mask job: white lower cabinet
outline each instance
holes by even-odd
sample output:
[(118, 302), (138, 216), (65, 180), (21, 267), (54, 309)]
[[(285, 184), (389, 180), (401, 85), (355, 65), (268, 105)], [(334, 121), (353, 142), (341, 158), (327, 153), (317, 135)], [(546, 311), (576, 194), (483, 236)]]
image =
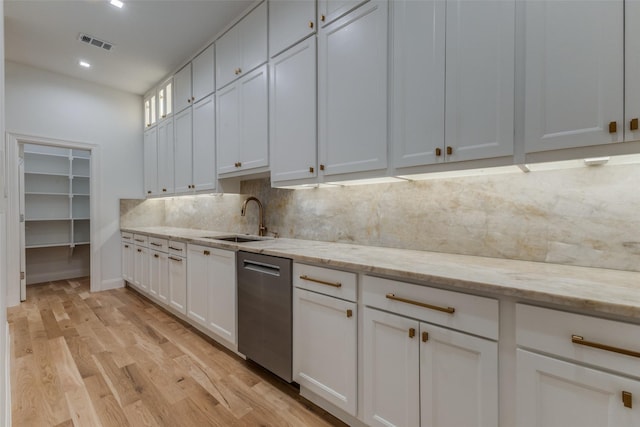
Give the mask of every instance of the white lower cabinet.
[(183, 314), (187, 313), (186, 309), (187, 301), (187, 260), (184, 256), (186, 252), (186, 244), (177, 242), (170, 241), (169, 244), (168, 268), (169, 272), (169, 306)]
[(123, 240), (122, 245), (122, 276), (125, 281), (133, 284), (134, 278), (135, 247), (130, 241)]
[(189, 244), (187, 251), (188, 264), (187, 305), (187, 316), (233, 345), (237, 343), (236, 334), (236, 267), (235, 252), (196, 245)]
[(357, 409), (357, 307), (355, 303), (294, 287), (293, 327), (294, 331), (294, 380), (319, 396), (355, 417)]
[(167, 250), (167, 241), (163, 239), (154, 239), (150, 238), (149, 273), (149, 294), (164, 304), (168, 304), (169, 284), (169, 262)]
[(149, 251), (147, 247), (147, 236), (134, 235), (135, 246), (134, 249), (134, 264), (133, 285), (145, 293), (147, 293), (149, 288)]
[[(498, 341), (468, 334), (472, 329), (482, 331), (490, 338), (498, 337), (498, 306), (496, 300), (365, 276), (363, 282), (364, 320), (363, 359), (364, 421), (371, 426), (423, 426), (444, 427), (448, 426), (485, 427), (498, 426)], [(437, 321), (446, 326), (456, 325), (463, 331), (458, 331), (419, 320)]]
[[(569, 426), (592, 427), (630, 427), (640, 425), (640, 408), (633, 408), (633, 402), (640, 394), (640, 381), (628, 379), (617, 375), (519, 349), (517, 353), (518, 378), (517, 423), (518, 427), (565, 427)], [(628, 398), (628, 408), (624, 403)]]

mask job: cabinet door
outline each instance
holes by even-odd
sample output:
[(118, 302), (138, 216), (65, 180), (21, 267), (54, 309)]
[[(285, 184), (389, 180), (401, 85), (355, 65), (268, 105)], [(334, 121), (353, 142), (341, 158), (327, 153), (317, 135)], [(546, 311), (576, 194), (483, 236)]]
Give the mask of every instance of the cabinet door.
[(363, 382), (364, 394), (364, 411), (365, 421), (372, 426), (418, 427), (420, 423), (419, 408), (419, 363), (418, 322), (410, 319), (372, 309), (364, 308), (364, 378)]
[(133, 279), (134, 271), (135, 247), (131, 244), (123, 241), (122, 246), (122, 275), (123, 279), (131, 284), (134, 284), (134, 277)]
[(357, 408), (357, 304), (296, 288), (294, 288), (293, 325), (294, 333), (293, 350), (294, 380), (311, 391), (355, 417)]
[(145, 129), (154, 126), (157, 122), (157, 108), (158, 104), (157, 99), (157, 95), (155, 89), (152, 92), (145, 96), (143, 101), (144, 105), (144, 119)]
[[(445, 155), (446, 161), (459, 161), (512, 155), (514, 148), (514, 86), (515, 0), (494, 1), (490, 0), (473, 1), (461, 0), (447, 0), (446, 5), (446, 89), (445, 130), (447, 151)], [(447, 154), (451, 146), (452, 154)]]
[(209, 273), (208, 302), (208, 328), (215, 333), (230, 343), (235, 345), (237, 343), (236, 322), (236, 258), (235, 251), (231, 251), (209, 248), (210, 254), (208, 257)]
[[(640, 126), (637, 124), (640, 118), (640, 28), (636, 23), (640, 21), (640, 2), (636, 1), (625, 1), (624, 5), (625, 25), (625, 92), (624, 96), (625, 100), (625, 122), (624, 129), (625, 141), (633, 141), (640, 140)], [(632, 126), (633, 119), (635, 124)]]
[(207, 326), (208, 300), (208, 293), (209, 283), (211, 279), (209, 272), (209, 263), (208, 248), (197, 246), (189, 245), (188, 252), (188, 271), (187, 275), (188, 279), (187, 290), (187, 316), (203, 326)]
[(174, 256), (169, 256), (169, 269), (169, 302), (171, 307), (183, 314), (186, 314), (187, 289), (186, 282), (187, 277), (186, 262), (185, 258)]
[(239, 51), (240, 47), (239, 43), (238, 26), (236, 25), (227, 32), (215, 42), (215, 61), (216, 77), (215, 75), (216, 87), (218, 90), (226, 86), (238, 77), (237, 71), (240, 66), (240, 56)]
[(569, 426), (592, 427), (630, 427), (640, 425), (640, 412), (637, 407), (633, 408), (625, 407), (622, 396), (624, 392), (631, 393), (630, 400), (635, 400), (640, 394), (640, 382), (545, 356), (535, 354), (519, 349), (517, 353), (517, 426), (522, 427), (564, 427)]
[(158, 90), (158, 110), (159, 120), (161, 121), (172, 116), (173, 112), (173, 76), (166, 81), (162, 84)]
[(268, 69), (266, 64), (238, 81), (239, 89), (240, 133), (241, 137), (239, 145), (241, 169), (249, 169), (268, 165), (268, 139), (269, 135), (268, 122)]
[(480, 338), (428, 324), (420, 323), (420, 378), (421, 426), (445, 427), (450, 426), (481, 427), (498, 426), (498, 346), (496, 342)]
[(239, 150), (240, 136), (239, 123), (238, 86), (234, 84), (216, 92), (217, 142), (217, 168), (219, 174), (237, 171), (237, 164), (239, 160)]
[(436, 155), (436, 149), (444, 149), (445, 69), (445, 22), (446, 2), (437, 0), (429, 1), (398, 0), (391, 2), (391, 10), (393, 26), (392, 43), (392, 120), (394, 159), (394, 167), (408, 167), (435, 163), (444, 157)]
[(175, 129), (175, 149), (174, 153), (175, 165), (174, 174), (175, 172), (175, 193), (182, 193), (191, 191), (192, 177), (192, 108), (188, 108), (175, 115), (175, 119), (174, 123)]
[(320, 158), (326, 175), (382, 169), (387, 167), (387, 90), (387, 34), (387, 2), (371, 1), (320, 31), (318, 43), (319, 145)]
[(144, 292), (148, 292), (149, 272), (149, 252), (147, 248), (136, 246), (135, 249), (134, 276), (134, 280), (133, 282), (136, 287)]
[(238, 30), (240, 49), (240, 64), (237, 65), (240, 67), (240, 76), (245, 75), (268, 60), (267, 44), (268, 40), (267, 25), (268, 21), (267, 16), (267, 1), (264, 1), (237, 24)]
[(168, 255), (166, 253), (155, 251), (151, 251), (149, 266), (150, 275), (149, 282), (149, 293), (162, 302), (166, 304), (168, 301), (169, 279)]
[(331, 23), (336, 19), (342, 16), (367, 0), (318, 0), (318, 16), (321, 26), (324, 26)]
[(269, 56), (274, 57), (289, 47), (292, 46), (315, 32), (316, 22), (316, 13), (315, 0), (271, 0), (269, 3)]
[(316, 77), (316, 38), (312, 37), (287, 50), (270, 62), (270, 104), (269, 117), (270, 121), (271, 177), (272, 181), (284, 181), (294, 179), (308, 178), (316, 176), (317, 164)]
[(193, 184), (196, 190), (212, 190), (216, 188), (215, 130), (215, 109), (214, 94), (193, 105), (193, 157), (192, 161), (193, 169)]
[[(624, 1), (606, 1), (580, 2), (544, 0), (524, 2), (526, 35), (525, 56), (525, 148), (527, 152), (533, 152), (602, 144), (623, 141), (623, 105), (624, 101), (623, 46)], [(617, 122), (618, 131), (614, 134), (609, 132), (609, 122)]]
[(214, 55), (214, 45), (212, 44), (192, 60), (192, 94), (194, 99), (193, 102), (197, 102), (208, 95), (214, 92), (215, 88), (214, 80), (215, 78)]
[(175, 111), (179, 112), (192, 104), (192, 70), (191, 63), (189, 63), (174, 75), (174, 99)]
[(158, 194), (158, 152), (157, 129), (155, 127), (148, 130), (144, 133), (143, 144), (144, 170), (144, 189), (147, 196)]
[(174, 126), (173, 117), (161, 122), (158, 126), (158, 189), (161, 194), (170, 194), (174, 192)]

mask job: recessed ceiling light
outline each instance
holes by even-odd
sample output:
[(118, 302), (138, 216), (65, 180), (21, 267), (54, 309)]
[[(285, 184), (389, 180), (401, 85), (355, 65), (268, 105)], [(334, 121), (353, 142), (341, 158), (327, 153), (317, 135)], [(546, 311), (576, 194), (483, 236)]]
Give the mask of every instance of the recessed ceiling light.
[(81, 60), (80, 59), (79, 64), (80, 66), (86, 68), (90, 68), (91, 66), (91, 64), (85, 61)]
[(124, 4), (122, 1), (118, 0), (111, 0), (110, 3), (112, 5), (118, 8), (122, 8)]

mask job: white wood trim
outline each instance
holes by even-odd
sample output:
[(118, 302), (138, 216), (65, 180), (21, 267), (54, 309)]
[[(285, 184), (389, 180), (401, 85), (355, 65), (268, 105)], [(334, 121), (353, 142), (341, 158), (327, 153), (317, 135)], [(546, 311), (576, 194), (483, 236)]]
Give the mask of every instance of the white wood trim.
[(100, 288), (101, 291), (109, 290), (114, 289), (121, 288), (125, 286), (125, 281), (121, 278), (115, 278), (117, 279), (113, 279), (101, 281)]
[(91, 273), (91, 291), (93, 292), (101, 290), (100, 248), (102, 244), (100, 233), (99, 203), (101, 188), (101, 173), (100, 166), (101, 148), (96, 144), (82, 142), (62, 140), (13, 132), (6, 132), (7, 152), (7, 190), (8, 194), (7, 223), (7, 306), (13, 306), (20, 303), (20, 255), (19, 222), (19, 203), (18, 170), (19, 144), (24, 143), (54, 146), (60, 146), (66, 148), (87, 150), (91, 151), (90, 210), (91, 253), (90, 257)]
[(4, 426), (11, 426), (11, 393), (10, 370), (10, 366), (11, 342), (9, 330), (9, 325), (6, 321), (5, 328), (6, 326), (5, 335), (6, 342), (5, 345), (5, 352), (4, 359), (5, 357), (4, 376), (5, 382), (4, 386), (5, 400), (4, 404), (5, 422)]

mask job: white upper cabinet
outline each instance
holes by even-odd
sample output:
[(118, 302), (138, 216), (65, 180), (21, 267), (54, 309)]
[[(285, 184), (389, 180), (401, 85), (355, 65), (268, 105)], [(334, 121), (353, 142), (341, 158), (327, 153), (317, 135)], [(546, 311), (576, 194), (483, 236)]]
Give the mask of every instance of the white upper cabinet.
[(445, 154), (447, 161), (459, 161), (512, 155), (514, 148), (514, 76), (515, 58), (514, 54), (515, 36), (515, 0), (482, 0), (478, 1), (458, 0), (447, 0), (446, 60), (445, 117)]
[(212, 190), (216, 188), (216, 171), (215, 148), (215, 105), (214, 96), (211, 95), (194, 104), (193, 109), (193, 127), (192, 131), (193, 145), (193, 158), (192, 162), (193, 172), (193, 189), (198, 190)]
[(192, 64), (189, 63), (176, 73), (173, 79), (175, 99), (174, 100), (175, 111), (179, 112), (187, 107), (192, 105), (193, 101), (192, 90)]
[(172, 116), (173, 112), (173, 78), (171, 77), (160, 85), (158, 89), (158, 120), (162, 121), (167, 118)]
[(197, 102), (214, 92), (215, 88), (214, 45), (212, 44), (192, 60), (192, 90), (193, 102)]
[(270, 93), (269, 97), (270, 107), (269, 116), (270, 122), (271, 176), (272, 182), (317, 177), (317, 143), (316, 96), (316, 37), (311, 37), (282, 53), (270, 61)]
[(218, 174), (240, 172), (261, 167), (268, 166), (268, 91), (267, 66), (264, 65), (240, 79), (233, 84), (217, 92), (216, 100), (217, 106), (217, 148)]
[[(525, 102), (524, 131), (526, 152), (533, 152), (603, 144), (623, 141), (628, 124), (624, 119), (624, 11), (625, 3), (621, 1), (604, 1), (578, 2), (551, 0), (524, 2), (526, 35), (525, 56)], [(629, 57), (638, 59), (637, 50)], [(638, 44), (637, 36), (629, 42)], [(628, 77), (637, 81), (637, 69), (636, 75)], [(638, 7), (630, 0), (631, 8)], [(635, 113), (638, 118), (638, 109), (636, 104)]]
[(387, 162), (387, 27), (388, 5), (386, 1), (370, 1), (349, 14), (320, 30), (318, 37), (318, 126), (320, 169), (326, 175), (386, 169)]
[(271, 0), (269, 3), (269, 56), (274, 57), (286, 49), (302, 40), (316, 31), (316, 4), (315, 0)]
[(625, 1), (625, 8), (625, 106), (624, 141), (633, 141), (640, 140), (640, 34), (640, 27), (635, 23), (640, 22), (640, 2), (636, 1)]
[(144, 133), (143, 147), (144, 167), (144, 189), (147, 196), (157, 195), (159, 193), (158, 188), (158, 156), (157, 133), (157, 128), (151, 128)]
[(367, 0), (318, 0), (317, 4), (318, 8), (318, 18), (322, 27), (332, 22), (350, 11)]
[(174, 123), (173, 118), (160, 123), (157, 128), (157, 159), (158, 181), (158, 191), (162, 194), (170, 194), (174, 192)]
[(430, 1), (397, 0), (391, 2), (392, 26), (392, 59), (391, 63), (392, 83), (392, 119), (394, 162), (396, 167), (416, 166), (437, 162), (436, 150), (444, 148), (445, 65), (445, 26), (446, 2), (437, 0)]
[(216, 88), (220, 89), (239, 77), (246, 74), (267, 61), (268, 57), (267, 48), (267, 2), (265, 1), (252, 11), (220, 38), (216, 42)]
[(144, 123), (145, 129), (154, 126), (157, 122), (157, 93), (155, 89), (144, 97), (143, 101), (144, 109)]
[(192, 108), (188, 108), (176, 114), (174, 123), (175, 129), (175, 152), (174, 156), (175, 162), (175, 192), (180, 193), (191, 192), (192, 186)]

